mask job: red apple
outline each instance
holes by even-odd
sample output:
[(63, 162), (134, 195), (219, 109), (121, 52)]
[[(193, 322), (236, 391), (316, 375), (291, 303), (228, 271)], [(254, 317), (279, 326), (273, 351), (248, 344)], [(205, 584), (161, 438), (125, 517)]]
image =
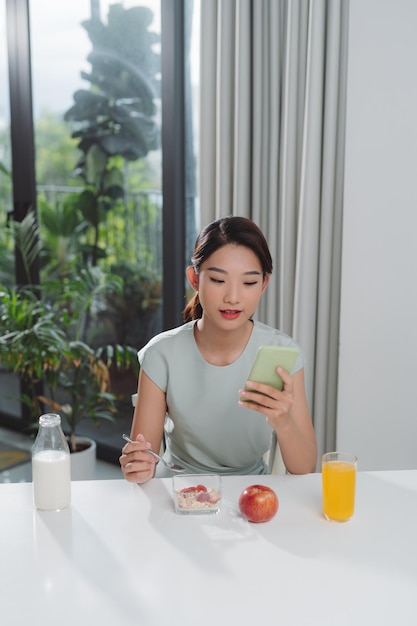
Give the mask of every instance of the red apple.
[(278, 510), (279, 504), (278, 498), (275, 492), (268, 486), (256, 484), (248, 487), (242, 492), (239, 498), (239, 507), (242, 515), (250, 522), (263, 522), (271, 520)]

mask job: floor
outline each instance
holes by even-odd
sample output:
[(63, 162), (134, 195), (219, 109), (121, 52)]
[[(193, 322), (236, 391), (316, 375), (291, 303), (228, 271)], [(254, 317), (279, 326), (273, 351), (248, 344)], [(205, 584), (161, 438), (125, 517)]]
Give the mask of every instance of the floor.
[[(32, 476), (31, 461), (13, 468), (6, 470), (0, 472), (0, 483), (31, 482)], [(2, 428), (0, 428), (0, 440), (26, 450), (30, 450), (32, 442), (22, 434)], [(99, 460), (96, 461), (96, 479), (122, 479), (123, 477), (120, 468), (116, 465)]]

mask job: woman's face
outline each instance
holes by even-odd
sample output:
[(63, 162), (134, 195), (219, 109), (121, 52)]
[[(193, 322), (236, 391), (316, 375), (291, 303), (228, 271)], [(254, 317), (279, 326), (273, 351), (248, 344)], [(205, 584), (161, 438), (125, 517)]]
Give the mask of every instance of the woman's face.
[(204, 317), (222, 328), (234, 329), (243, 324), (253, 315), (259, 303), (261, 296), (269, 281), (269, 275), (264, 278), (261, 264), (257, 256), (251, 249), (241, 245), (227, 244), (216, 251), (202, 264), (198, 276), (192, 268), (188, 276), (191, 284), (194, 289), (198, 290), (200, 302), (204, 312)]

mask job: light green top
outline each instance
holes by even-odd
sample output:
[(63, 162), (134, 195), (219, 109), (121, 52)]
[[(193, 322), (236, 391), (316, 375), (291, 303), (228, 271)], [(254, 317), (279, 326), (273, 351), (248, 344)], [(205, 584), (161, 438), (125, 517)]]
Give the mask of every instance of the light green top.
[[(292, 338), (278, 330), (255, 321), (251, 336), (243, 352), (235, 362), (226, 366), (217, 366), (207, 363), (202, 356), (195, 342), (193, 328), (196, 322), (192, 321), (172, 330), (161, 333), (153, 338), (139, 351), (138, 356), (141, 367), (150, 379), (167, 394), (167, 417), (165, 426), (166, 446), (165, 458), (186, 467), (189, 473), (214, 473), (224, 475), (240, 474), (244, 475), (268, 473), (262, 457), (271, 445), (272, 429), (261, 414), (239, 406), (239, 389), (243, 388), (258, 348), (262, 345), (275, 345), (296, 347), (300, 352), (291, 374), (304, 367), (305, 360), (300, 348)], [(171, 475), (160, 462), (155, 475), (159, 477)]]

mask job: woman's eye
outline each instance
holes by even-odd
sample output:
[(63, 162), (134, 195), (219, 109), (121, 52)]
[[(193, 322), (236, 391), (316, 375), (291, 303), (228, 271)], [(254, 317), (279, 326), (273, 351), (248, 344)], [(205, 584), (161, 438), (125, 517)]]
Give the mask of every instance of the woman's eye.
[[(217, 279), (212, 277), (210, 277), (210, 281), (217, 284), (221, 284), (225, 283), (225, 281), (221, 279)], [(254, 280), (256, 281), (247, 281), (242, 284), (245, 286), (253, 286), (258, 284), (258, 281)]]

